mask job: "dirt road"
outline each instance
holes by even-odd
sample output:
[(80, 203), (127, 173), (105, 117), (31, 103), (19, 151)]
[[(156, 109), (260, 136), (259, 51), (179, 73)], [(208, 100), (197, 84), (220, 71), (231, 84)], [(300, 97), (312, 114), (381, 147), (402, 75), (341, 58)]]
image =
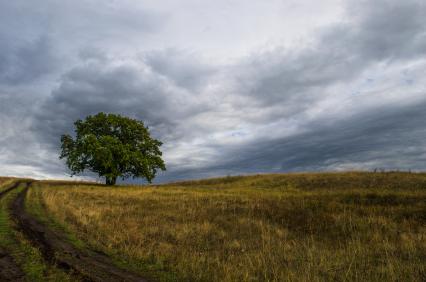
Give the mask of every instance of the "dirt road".
[[(0, 248), (0, 281), (24, 281), (24, 275), (23, 271), (19, 268), (12, 257), (7, 251), (7, 250), (1, 247)], [(14, 183), (8, 188), (1, 192), (0, 193), (0, 199), (6, 195), (6, 194), (14, 189), (16, 189), (19, 185), (18, 183)]]
[(148, 281), (134, 273), (121, 269), (114, 265), (109, 257), (103, 254), (87, 250), (78, 249), (71, 243), (67, 240), (65, 235), (57, 231), (50, 230), (47, 226), (25, 211), (24, 201), (28, 188), (33, 184), (30, 182), (22, 182), (26, 186), (22, 191), (13, 201), (10, 208), (10, 213), (12, 218), (16, 223), (17, 227), (33, 245), (39, 248), (45, 260), (49, 263), (70, 273), (75, 276), (77, 280), (88, 281)]

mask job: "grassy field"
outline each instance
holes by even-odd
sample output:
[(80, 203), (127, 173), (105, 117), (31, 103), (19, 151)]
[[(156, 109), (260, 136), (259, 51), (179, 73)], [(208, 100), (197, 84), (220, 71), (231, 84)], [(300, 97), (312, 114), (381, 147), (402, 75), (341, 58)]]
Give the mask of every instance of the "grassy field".
[(426, 174), (394, 173), (330, 173), (326, 174), (299, 174), (234, 177), (184, 182), (158, 186), (109, 187), (41, 182), (30, 190), (27, 199), (27, 207), (40, 217), (53, 221), (91, 247), (113, 256), (118, 264), (137, 271), (152, 279), (162, 281), (409, 281), (426, 281)]

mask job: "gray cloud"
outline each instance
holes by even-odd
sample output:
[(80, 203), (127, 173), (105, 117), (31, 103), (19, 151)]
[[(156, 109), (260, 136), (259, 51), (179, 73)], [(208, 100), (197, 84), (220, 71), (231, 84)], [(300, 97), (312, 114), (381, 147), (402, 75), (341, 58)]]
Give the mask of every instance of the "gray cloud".
[(241, 92), (256, 98), (265, 106), (279, 102), (291, 104), (286, 111), (290, 116), (308, 106), (315, 100), (322, 99), (330, 87), (337, 83), (346, 83), (353, 79), (374, 64), (399, 62), (406, 60), (415, 59), (426, 53), (426, 26), (423, 20), (426, 16), (426, 4), (422, 1), (413, 0), (400, 2), (383, 0), (372, 3), (364, 1), (351, 1), (346, 12), (348, 20), (339, 24), (335, 24), (320, 32), (318, 38), (311, 44), (298, 50), (284, 50), (280, 49), (260, 55), (253, 56), (237, 70), (239, 80), (237, 86)]
[(352, 1), (348, 12), (353, 15), (356, 25), (353, 29), (354, 36), (348, 38), (350, 45), (357, 49), (359, 54), (374, 60), (397, 60), (415, 58), (426, 51), (426, 39), (424, 18), (426, 15), (426, 3), (420, 0), (398, 1), (394, 1), (382, 0), (371, 4), (364, 1)]
[(426, 97), (421, 103), (402, 107), (394, 106), (367, 112), (363, 112), (345, 119), (337, 121), (330, 125), (323, 125), (324, 121), (320, 120), (310, 124), (311, 128), (308, 132), (288, 138), (273, 140), (262, 143), (256, 142), (245, 147), (237, 149), (235, 154), (236, 160), (231, 160), (230, 167), (243, 168), (253, 171), (260, 170), (270, 171), (275, 169), (279, 171), (316, 170), (343, 168), (353, 168), (369, 169), (379, 167), (396, 169), (423, 168), (426, 160), (426, 150), (424, 138), (426, 133), (423, 121), (426, 117), (425, 109), (426, 105)]
[[(263, 48), (254, 48), (256, 40), (248, 41), (250, 52), (241, 49), (242, 57), (223, 58), (224, 50), (214, 52), (201, 41), (206, 39), (194, 29), (197, 24), (204, 26), (201, 17), (187, 17), (191, 10), (198, 11), (200, 7), (189, 1), (185, 12), (174, 8), (177, 15), (148, 1), (140, 5), (125, 3), (119, 6), (98, 1), (86, 1), (78, 3), (60, 3), (48, 0), (44, 6), (21, 1), (0, 5), (1, 21), (7, 24), (0, 27), (0, 121), (2, 133), (0, 137), (0, 169), (7, 173), (37, 176), (65, 176), (67, 170), (57, 158), (60, 134), (72, 132), (72, 124), (75, 120), (100, 111), (118, 113), (141, 119), (150, 127), (154, 136), (164, 141), (164, 149), (168, 170), (159, 177), (159, 181), (241, 173), (316, 170), (368, 169), (379, 167), (397, 169), (425, 169), (426, 132), (424, 128), (426, 101), (426, 60), (422, 57), (426, 52), (426, 4), (419, 0), (398, 1), (382, 0), (378, 1), (346, 1), (342, 14), (333, 20), (324, 20), (324, 25), (310, 27), (308, 39), (288, 46), (277, 44)], [(242, 46), (250, 32), (235, 33), (241, 25), (236, 24), (221, 38), (217, 37), (214, 47), (222, 40), (232, 38)], [(188, 19), (187, 30), (198, 35), (182, 43), (182, 33), (174, 36), (176, 21), (184, 16)], [(277, 25), (276, 33), (288, 34), (292, 32)], [(203, 31), (219, 37), (213, 26)], [(253, 26), (252, 34), (260, 35), (262, 31)], [(324, 4), (334, 9), (335, 3), (331, 0)], [(23, 24), (16, 21), (16, 15), (24, 19)], [(236, 4), (226, 9), (239, 9)]]
[(191, 171), (177, 171), (168, 176), (163, 174), (163, 180), (174, 179), (182, 179), (194, 177), (207, 177), (251, 173), (340, 170), (371, 170), (376, 169), (399, 170), (424, 170), (426, 159), (426, 148), (425, 143), (426, 129), (423, 122), (426, 117), (426, 97), (422, 102), (408, 107), (395, 106), (362, 113), (324, 126), (324, 120), (319, 120), (308, 126), (312, 127), (306, 132), (287, 138), (251, 142), (243, 146), (232, 146), (225, 149), (218, 164)]
[(36, 80), (52, 71), (55, 65), (54, 62), (55, 59), (50, 51), (51, 46), (48, 37), (42, 35), (36, 38), (25, 41), (19, 41), (14, 38), (8, 38), (0, 35), (0, 43), (2, 46), (2, 51), (0, 54), (0, 83), (8, 85), (24, 84)]
[[(137, 59), (129, 61), (113, 60), (93, 55), (88, 59), (62, 76), (59, 86), (53, 90), (51, 95), (40, 107), (33, 125), (34, 131), (40, 132), (40, 138), (53, 145), (57, 148), (60, 135), (72, 131), (72, 125), (75, 120), (101, 111), (125, 115), (144, 120), (154, 134), (166, 141), (181, 137), (187, 132), (179, 132), (175, 130), (178, 126), (179, 121), (203, 111), (208, 107), (197, 102), (196, 95), (181, 86), (181, 82), (176, 82), (180, 77), (180, 73), (177, 74), (178, 78), (170, 77), (168, 73), (154, 72), (157, 70)], [(185, 71), (195, 73), (188, 65)], [(194, 64), (195, 69), (200, 68)]]
[(194, 91), (201, 91), (205, 86), (209, 79), (217, 70), (215, 67), (201, 63), (196, 54), (190, 54), (173, 49), (166, 49), (168, 50), (157, 51), (146, 54), (143, 58), (150, 67), (156, 72), (173, 80), (174, 83), (179, 86)]

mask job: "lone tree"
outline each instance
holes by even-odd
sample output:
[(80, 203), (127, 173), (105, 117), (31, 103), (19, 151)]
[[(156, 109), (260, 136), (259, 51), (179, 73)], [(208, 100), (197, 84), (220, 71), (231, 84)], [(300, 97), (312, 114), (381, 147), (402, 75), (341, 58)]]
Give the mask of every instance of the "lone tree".
[(74, 123), (76, 136), (74, 140), (70, 135), (61, 135), (62, 149), (60, 159), (66, 158), (66, 163), (73, 175), (80, 173), (87, 169), (99, 174), (100, 177), (106, 177), (106, 185), (115, 185), (117, 177), (121, 177), (124, 179), (130, 177), (134, 178), (139, 177), (145, 178), (149, 183), (154, 178), (158, 169), (165, 170), (165, 164), (161, 157), (162, 153), (159, 148), (163, 143), (151, 137), (147, 128), (142, 121), (137, 120), (113, 114), (106, 114), (102, 112), (93, 116), (89, 116), (84, 120), (78, 120)]

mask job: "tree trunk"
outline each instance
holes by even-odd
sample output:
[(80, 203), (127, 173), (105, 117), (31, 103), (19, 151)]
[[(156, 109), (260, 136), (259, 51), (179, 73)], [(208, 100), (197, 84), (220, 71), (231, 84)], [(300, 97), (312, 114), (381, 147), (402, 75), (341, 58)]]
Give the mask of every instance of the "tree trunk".
[(115, 185), (116, 183), (116, 181), (117, 177), (115, 176), (111, 177), (106, 177), (106, 185), (111, 186)]

